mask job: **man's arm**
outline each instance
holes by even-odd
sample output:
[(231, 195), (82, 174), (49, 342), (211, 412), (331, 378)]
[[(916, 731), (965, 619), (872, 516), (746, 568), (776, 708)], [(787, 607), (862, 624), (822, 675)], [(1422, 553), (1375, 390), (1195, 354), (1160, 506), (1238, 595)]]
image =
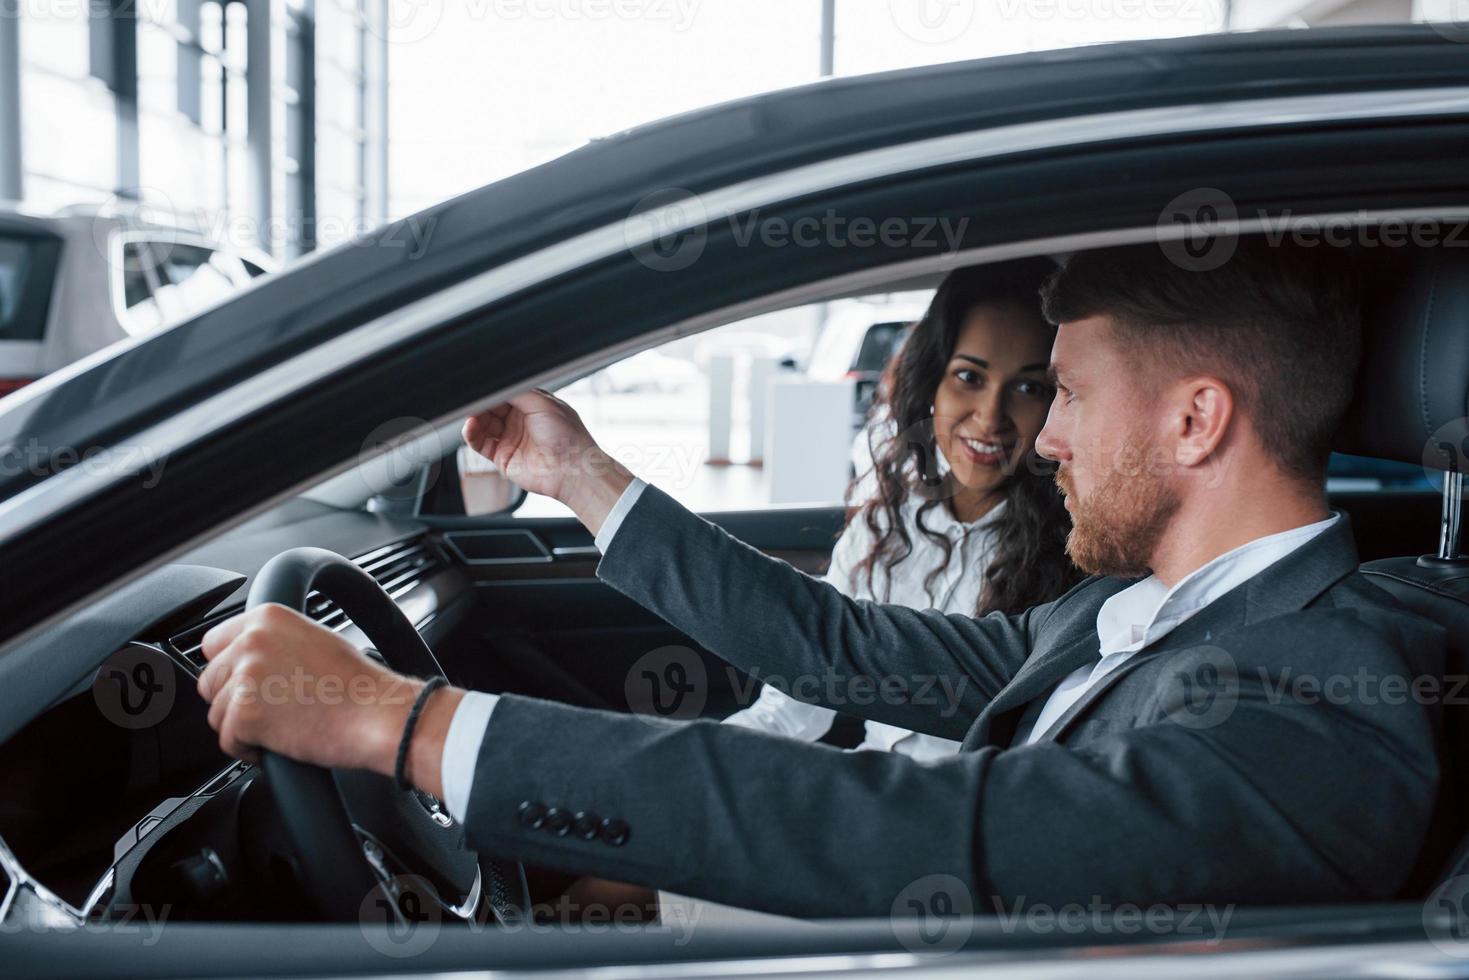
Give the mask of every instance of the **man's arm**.
[(980, 618), (849, 599), (828, 583), (805, 574), (742, 543), (650, 485), (630, 510), (598, 567), (598, 576), (742, 671), (801, 700), (916, 731), (960, 741), (981, 710), (1015, 674), (1032, 649), (1034, 624), (1046, 618), (1050, 605), (1013, 616), (995, 614)]
[(1034, 624), (1044, 619), (1050, 606), (1012, 617), (997, 614), (980, 619), (853, 601), (829, 585), (767, 557), (685, 510), (656, 488), (644, 486), (600, 450), (572, 409), (550, 394), (531, 392), (467, 421), (464, 440), (527, 490), (547, 494), (566, 503), (605, 549), (598, 576), (740, 669), (800, 700), (951, 739), (961, 739), (978, 713), (1013, 676), (1033, 648)]
[[(1123, 678), (1142, 697), (1132, 709), (1099, 718), (1098, 735), (1001, 751), (990, 748), (927, 764), (889, 753), (847, 753), (706, 722), (675, 723), (503, 696), (479, 746), (465, 824), (469, 845), (486, 852), (778, 913), (818, 916), (909, 914), (903, 898), (941, 879), (980, 912), (1015, 913), (1017, 907), (1136, 903), (1278, 904), (1391, 898), (1402, 885), (1422, 843), (1439, 778), (1432, 713), (1412, 698), (1293, 696), (1292, 675), (1329, 677), (1346, 662), (1369, 677), (1407, 679), (1401, 650), (1442, 649), (1442, 634), (1398, 616), (1399, 634), (1348, 610), (1328, 609), (1268, 620), (1231, 638), (1226, 670), (1213, 646), (1173, 652)], [(225, 751), (248, 759), (262, 747), (316, 765), (390, 772), (416, 686), (356, 652), (346, 641), (292, 611), (266, 605), (215, 628), (204, 640), (208, 667), (199, 683)], [(441, 766), (457, 771), (443, 751), (464, 692), (436, 692), (413, 740), (408, 776), (427, 792), (444, 793)], [(305, 675), (378, 698), (258, 698), (267, 681)], [(1192, 682), (1201, 678), (1224, 696), (1200, 716)], [(1290, 666), (1256, 654), (1290, 649)]]

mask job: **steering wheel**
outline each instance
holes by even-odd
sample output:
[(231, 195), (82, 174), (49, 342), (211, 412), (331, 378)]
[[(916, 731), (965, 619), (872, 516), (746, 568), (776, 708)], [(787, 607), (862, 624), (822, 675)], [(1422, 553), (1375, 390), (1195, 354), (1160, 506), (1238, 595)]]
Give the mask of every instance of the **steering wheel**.
[[(332, 922), (362, 921), (363, 910), (387, 894), (395, 918), (425, 912), (414, 904), (432, 900), (445, 917), (472, 919), (483, 901), (502, 922), (527, 918), (531, 906), (522, 865), (478, 855), (467, 847), (464, 831), (437, 799), (416, 790), (399, 791), (391, 779), (371, 772), (321, 769), (266, 751), (261, 763), (304, 887), (320, 914)], [(386, 664), (397, 672), (420, 677), (443, 676), (431, 650), (395, 602), (367, 572), (339, 554), (319, 548), (298, 548), (277, 555), (262, 568), (248, 592), (247, 610), (272, 601), (304, 613), (308, 595), (314, 591), (333, 601), (367, 636)], [(412, 896), (403, 893), (405, 882), (412, 882)]]

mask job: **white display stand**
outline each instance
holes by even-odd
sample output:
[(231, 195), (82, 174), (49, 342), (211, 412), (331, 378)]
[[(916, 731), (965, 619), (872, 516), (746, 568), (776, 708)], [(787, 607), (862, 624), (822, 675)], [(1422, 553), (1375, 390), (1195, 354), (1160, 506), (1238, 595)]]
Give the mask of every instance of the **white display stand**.
[(709, 399), (708, 414), (708, 464), (727, 465), (731, 458), (731, 435), (733, 416), (734, 358), (728, 355), (714, 355), (709, 358), (707, 366)]
[(764, 459), (766, 426), (766, 413), (769, 384), (780, 369), (778, 359), (769, 357), (752, 357), (749, 366), (748, 396), (749, 402), (749, 445), (748, 462), (753, 465), (761, 465)]
[(765, 433), (765, 464), (771, 504), (817, 503), (826, 505), (842, 501), (849, 480), (854, 384), (850, 379), (837, 382), (814, 381), (803, 377), (777, 375), (769, 381)]

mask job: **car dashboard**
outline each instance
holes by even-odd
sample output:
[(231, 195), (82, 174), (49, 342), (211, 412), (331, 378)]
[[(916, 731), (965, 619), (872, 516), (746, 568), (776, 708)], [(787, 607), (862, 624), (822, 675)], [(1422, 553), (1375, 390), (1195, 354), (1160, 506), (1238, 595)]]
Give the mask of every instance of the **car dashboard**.
[[(337, 509), (299, 498), (255, 519), (136, 583), (132, 593), (148, 601), (112, 602), (50, 632), (57, 650), (52, 669), (73, 670), (69, 686), (0, 743), (0, 783), (8, 787), (0, 807), (0, 926), (22, 916), (60, 925), (127, 916), (129, 908), (170, 906), (174, 917), (210, 919), (299, 919), (310, 912), (278, 901), (253, 903), (241, 896), (290, 894), (280, 878), (289, 877), (271, 811), (253, 785), (258, 770), (222, 754), (194, 685), (204, 662), (200, 647), (207, 629), (242, 610), (252, 578), (273, 555), (293, 547), (318, 546), (350, 556), (390, 594), (433, 648), (468, 607), (473, 587), (437, 534), (409, 518)], [(312, 592), (305, 613), (367, 650), (370, 642), (331, 600)]]

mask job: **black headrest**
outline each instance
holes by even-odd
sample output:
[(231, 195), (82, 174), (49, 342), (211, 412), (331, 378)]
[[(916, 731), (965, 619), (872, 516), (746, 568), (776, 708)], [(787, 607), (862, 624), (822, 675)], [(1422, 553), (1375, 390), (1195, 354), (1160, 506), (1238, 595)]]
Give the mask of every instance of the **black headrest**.
[(1411, 462), (1446, 470), (1457, 461), (1458, 470), (1469, 472), (1469, 431), (1465, 418), (1469, 411), (1469, 241), (1458, 242), (1448, 239), (1449, 244), (1392, 249), (1381, 247), (1361, 265), (1367, 278), (1363, 325), (1363, 357), (1352, 408), (1337, 435), (1335, 449), (1344, 453)]

